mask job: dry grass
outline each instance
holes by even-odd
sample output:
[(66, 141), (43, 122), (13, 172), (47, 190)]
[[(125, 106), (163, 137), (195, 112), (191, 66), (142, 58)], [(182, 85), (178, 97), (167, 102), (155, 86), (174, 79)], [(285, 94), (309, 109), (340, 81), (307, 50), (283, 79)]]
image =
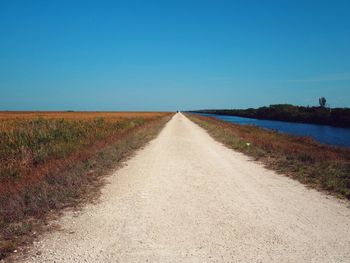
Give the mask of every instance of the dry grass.
[(19, 244), (25, 242), (26, 238), (38, 221), (43, 220), (48, 211), (72, 204), (83, 195), (87, 193), (87, 189), (95, 182), (97, 177), (103, 174), (127, 155), (144, 144), (155, 136), (172, 114), (166, 113), (71, 113), (64, 112), (36, 113), (7, 113), (0, 113), (0, 255), (0, 259), (9, 253)]
[(254, 126), (246, 126), (229, 123), (214, 118), (191, 114), (186, 114), (190, 119), (204, 128), (216, 139), (222, 142), (229, 147), (249, 155), (262, 162), (268, 167), (298, 180), (303, 183), (315, 188), (325, 190), (338, 196), (350, 199), (350, 150), (345, 148), (337, 148), (323, 145), (318, 143), (310, 138), (293, 136), (270, 131)]
[[(43, 174), (42, 169), (51, 170), (56, 163), (82, 151), (90, 146), (100, 144), (106, 141), (110, 141), (117, 138), (121, 133), (132, 128), (137, 127), (165, 115), (161, 113), (62, 113), (55, 112), (38, 114), (30, 112), (31, 113), (3, 113), (0, 122), (0, 182), (5, 183), (7, 182), (13, 186), (13, 183), (25, 177), (26, 183), (32, 172)], [(0, 194), (4, 187), (7, 192), (8, 187), (3, 184), (0, 187)]]
[(162, 112), (68, 112), (70, 111), (64, 112), (57, 112), (53, 111), (49, 112), (41, 111), (21, 111), (2, 111), (0, 114), (0, 120), (15, 120), (13, 119), (31, 120), (40, 118), (47, 119), (53, 119), (76, 120), (91, 120), (99, 118), (103, 118), (108, 121), (114, 121), (120, 119), (140, 118), (147, 119), (151, 119), (158, 116), (162, 116), (165, 114)]

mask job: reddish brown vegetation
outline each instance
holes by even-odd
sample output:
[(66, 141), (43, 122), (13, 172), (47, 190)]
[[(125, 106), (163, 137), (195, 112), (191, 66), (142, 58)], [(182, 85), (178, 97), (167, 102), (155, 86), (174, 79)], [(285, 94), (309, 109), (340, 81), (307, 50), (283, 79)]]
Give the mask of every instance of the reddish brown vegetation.
[(264, 163), (269, 167), (297, 179), (302, 182), (319, 189), (323, 189), (343, 197), (350, 199), (350, 150), (345, 148), (339, 148), (331, 147), (320, 144), (308, 137), (298, 137), (266, 130), (255, 126), (245, 126), (229, 123), (213, 118), (188, 113), (188, 117), (207, 130), (215, 138), (232, 148), (251, 156)]
[(112, 167), (128, 154), (142, 145), (153, 137), (170, 117), (169, 113), (56, 113), (40, 113), (40, 119), (36, 113), (0, 113), (0, 258), (4, 256), (14, 248), (32, 229), (33, 223), (29, 218), (42, 218), (49, 210), (58, 208), (76, 202), (77, 198), (87, 193), (98, 177)]

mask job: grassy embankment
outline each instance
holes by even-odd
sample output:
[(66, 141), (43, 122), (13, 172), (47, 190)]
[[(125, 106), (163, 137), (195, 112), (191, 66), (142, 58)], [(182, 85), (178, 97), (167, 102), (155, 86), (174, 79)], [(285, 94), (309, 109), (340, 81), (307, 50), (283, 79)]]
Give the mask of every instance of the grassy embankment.
[(0, 259), (4, 257), (19, 245), (29, 241), (32, 233), (38, 230), (45, 220), (48, 211), (76, 204), (81, 198), (86, 197), (101, 184), (100, 177), (114, 167), (121, 160), (153, 138), (170, 118), (171, 113), (74, 113), (62, 112), (48, 113), (26, 112), (20, 113), (2, 112), (0, 116)]
[(231, 148), (244, 153), (262, 162), (268, 167), (293, 178), (316, 189), (325, 190), (338, 196), (350, 199), (350, 150), (343, 148), (336, 148), (322, 145), (311, 139), (306, 137), (299, 137), (288, 135), (266, 130), (255, 126), (245, 126), (229, 123), (210, 117), (206, 117), (194, 114), (186, 114), (190, 119), (208, 131), (211, 136)]

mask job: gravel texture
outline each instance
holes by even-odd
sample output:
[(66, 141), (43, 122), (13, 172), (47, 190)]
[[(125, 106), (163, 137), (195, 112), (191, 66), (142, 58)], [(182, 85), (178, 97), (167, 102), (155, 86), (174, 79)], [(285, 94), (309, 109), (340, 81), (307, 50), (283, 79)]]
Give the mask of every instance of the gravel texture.
[(141, 150), (120, 169), (107, 179), (108, 183), (102, 190), (102, 196), (96, 204), (87, 204), (82, 211), (68, 211), (59, 220), (60, 230), (44, 234), (25, 255), (17, 257), (19, 262), (350, 262), (350, 214), (349, 203), (307, 188), (298, 182), (266, 169), (261, 165), (213, 140), (204, 130), (179, 113), (175, 115), (162, 131), (158, 137)]

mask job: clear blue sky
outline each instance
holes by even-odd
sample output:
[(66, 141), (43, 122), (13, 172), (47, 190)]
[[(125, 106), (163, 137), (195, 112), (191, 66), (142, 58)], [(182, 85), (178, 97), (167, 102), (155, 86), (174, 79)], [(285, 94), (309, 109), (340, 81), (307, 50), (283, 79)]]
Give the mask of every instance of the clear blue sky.
[(289, 103), (303, 105), (316, 105), (319, 96), (325, 96), (331, 106), (350, 107), (350, 1), (330, 0), (222, 1), (218, 0), (206, 1), (175, 0), (143, 1), (126, 0), (122, 1), (33, 1), (0, 0), (0, 110), (166, 110), (212, 108), (237, 108), (254, 107), (276, 103)]

